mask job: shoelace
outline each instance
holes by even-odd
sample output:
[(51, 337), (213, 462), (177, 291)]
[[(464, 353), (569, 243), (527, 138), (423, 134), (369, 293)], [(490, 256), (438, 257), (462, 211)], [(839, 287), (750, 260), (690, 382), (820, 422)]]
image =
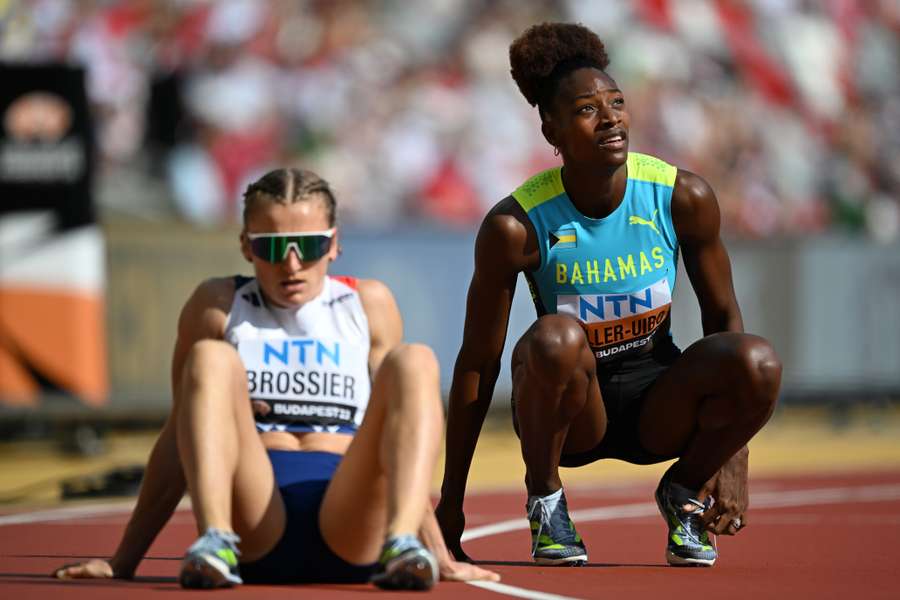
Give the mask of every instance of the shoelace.
[(236, 533), (213, 528), (206, 529), (207, 530), (199, 541), (206, 539), (210, 545), (214, 545), (213, 540), (217, 539), (225, 542), (230, 549), (239, 557), (241, 553), (236, 545), (240, 543), (241, 539)]
[(542, 498), (538, 498), (534, 503), (531, 508), (528, 516), (529, 522), (534, 520), (535, 509), (539, 507), (538, 529), (534, 539), (531, 555), (534, 559), (540, 540), (541, 532), (542, 534), (545, 517), (549, 523), (549, 513)]
[[(544, 529), (545, 521), (552, 533), (553, 529), (553, 516), (544, 502), (543, 498), (537, 498), (531, 508), (528, 516), (529, 522), (534, 520), (535, 511), (539, 506), (538, 530), (534, 537), (534, 541), (532, 549), (532, 557), (535, 556), (540, 541), (540, 537)], [(560, 516), (565, 513), (565, 501), (562, 497), (557, 504), (556, 514)], [(554, 542), (565, 542), (569, 540), (556, 540), (554, 537)], [(569, 522), (565, 522), (562, 526), (567, 527)]]
[(412, 535), (404, 535), (388, 539), (383, 546), (379, 561), (383, 563), (387, 563), (395, 557), (412, 548), (421, 548), (421, 544), (416, 536)]
[(693, 498), (688, 498), (685, 504), (690, 504), (696, 508), (692, 511), (686, 511), (681, 508), (678, 509), (684, 516), (682, 519), (686, 533), (699, 544), (702, 544), (701, 538), (703, 530), (703, 524), (700, 518), (703, 514), (711, 505), (709, 497), (703, 502)]

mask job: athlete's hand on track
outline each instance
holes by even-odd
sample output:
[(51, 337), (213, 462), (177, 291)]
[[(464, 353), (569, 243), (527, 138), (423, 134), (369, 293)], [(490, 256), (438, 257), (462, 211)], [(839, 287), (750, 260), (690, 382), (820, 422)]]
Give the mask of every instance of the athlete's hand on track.
[(501, 576), (497, 573), (467, 562), (461, 562), (453, 560), (439, 564), (440, 578), (443, 581), (499, 581)]
[(115, 577), (113, 569), (108, 561), (99, 559), (92, 559), (84, 562), (65, 565), (54, 571), (53, 576), (60, 579), (107, 579)]
[(749, 458), (749, 451), (745, 446), (728, 461), (719, 471), (716, 475), (705, 484), (702, 491), (713, 497), (714, 505), (701, 516), (708, 530), (718, 535), (734, 535), (746, 526), (747, 522), (745, 514), (749, 505), (748, 468)]
[(460, 503), (459, 508), (451, 507), (451, 503), (445, 502), (443, 496), (434, 511), (446, 545), (449, 551), (456, 560), (468, 563), (472, 562), (471, 558), (466, 555), (461, 546), (461, 538), (465, 525), (465, 518)]

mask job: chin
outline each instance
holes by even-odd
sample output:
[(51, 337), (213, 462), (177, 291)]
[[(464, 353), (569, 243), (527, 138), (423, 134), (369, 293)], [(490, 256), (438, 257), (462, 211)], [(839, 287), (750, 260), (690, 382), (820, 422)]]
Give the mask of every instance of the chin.
[(278, 299), (278, 304), (283, 308), (296, 308), (306, 303), (311, 299), (307, 293), (295, 293), (297, 294), (281, 295)]
[(604, 165), (618, 167), (626, 164), (628, 155), (628, 148), (626, 148), (612, 152), (603, 151), (597, 159), (597, 161)]

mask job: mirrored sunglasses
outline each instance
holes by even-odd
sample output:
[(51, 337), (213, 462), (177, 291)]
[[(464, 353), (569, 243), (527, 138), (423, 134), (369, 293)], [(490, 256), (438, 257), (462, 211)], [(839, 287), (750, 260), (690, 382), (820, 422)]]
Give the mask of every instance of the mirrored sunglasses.
[(327, 254), (330, 249), (335, 228), (325, 231), (305, 232), (267, 233), (247, 233), (251, 250), (256, 257), (271, 263), (277, 263), (286, 259), (290, 250), (294, 250), (301, 261), (312, 261), (320, 259)]

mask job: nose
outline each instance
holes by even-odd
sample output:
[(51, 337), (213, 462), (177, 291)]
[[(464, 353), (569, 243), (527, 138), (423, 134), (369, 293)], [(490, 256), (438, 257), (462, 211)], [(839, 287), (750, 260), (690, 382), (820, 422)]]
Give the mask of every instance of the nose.
[(287, 255), (282, 262), (282, 267), (291, 274), (302, 269), (303, 263), (296, 249), (290, 248), (288, 251)]
[(600, 111), (599, 125), (600, 129), (610, 129), (618, 125), (621, 120), (621, 115), (610, 107), (605, 105)]

